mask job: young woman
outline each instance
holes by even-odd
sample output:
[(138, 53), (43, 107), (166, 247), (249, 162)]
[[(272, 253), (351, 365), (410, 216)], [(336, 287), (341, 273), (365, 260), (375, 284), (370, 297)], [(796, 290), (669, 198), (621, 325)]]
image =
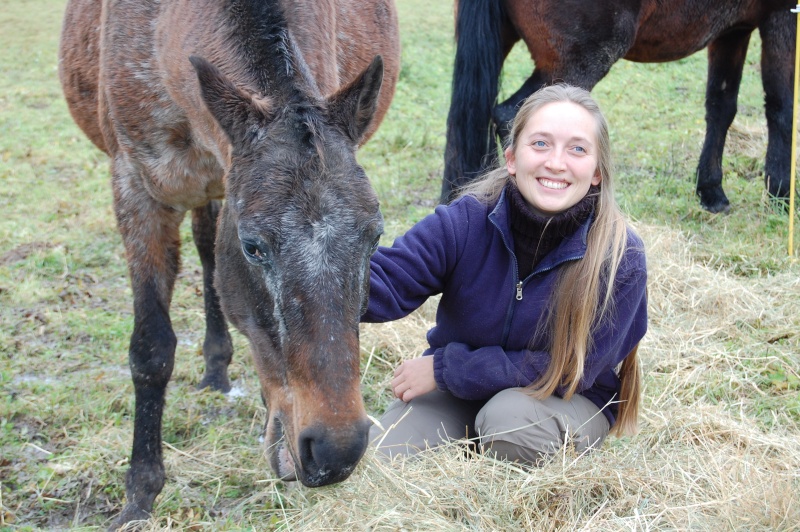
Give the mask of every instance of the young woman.
[(636, 349), (647, 328), (646, 268), (643, 244), (626, 223), (614, 199), (608, 127), (602, 113), (586, 90), (557, 84), (530, 95), (517, 114), (505, 152), (506, 164), (467, 188), (453, 204), (440, 206), (387, 248), (381, 247), (371, 259), (369, 308), (361, 321), (384, 322), (407, 316), (433, 294), (441, 294), (434, 327), (428, 333), (429, 347), (420, 358), (408, 360), (397, 367), (391, 385), (397, 399), (386, 412), (369, 437), (384, 455), (411, 454), (451, 439), (470, 438), (484, 451), (505, 459), (534, 464), (569, 443), (580, 452), (601, 444), (610, 431), (619, 435), (635, 432), (640, 392)]

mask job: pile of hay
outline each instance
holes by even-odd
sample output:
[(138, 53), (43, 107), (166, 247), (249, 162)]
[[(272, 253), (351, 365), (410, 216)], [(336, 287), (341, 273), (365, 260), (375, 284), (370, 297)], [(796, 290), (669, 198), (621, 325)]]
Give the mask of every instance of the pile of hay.
[[(423, 454), (421, 458), (386, 464), (369, 454), (353, 478), (335, 488), (320, 490), (296, 490), (288, 495), (293, 507), (284, 515), (287, 529), (344, 530), (620, 530), (731, 529), (754, 530), (800, 530), (800, 431), (797, 408), (791, 413), (790, 398), (800, 393), (789, 381), (799, 373), (800, 280), (789, 274), (755, 278), (741, 278), (693, 259), (693, 243), (676, 231), (660, 227), (638, 227), (648, 247), (650, 328), (640, 351), (644, 369), (644, 406), (640, 433), (636, 437), (607, 441), (601, 450), (580, 458), (567, 451), (540, 469), (528, 470), (484, 457), (466, 458), (458, 445)], [(367, 352), (393, 353), (399, 358), (417, 356), (425, 346), (424, 333), (433, 320), (433, 304), (404, 321), (367, 327), (362, 341)], [(758, 401), (766, 398), (790, 407), (763, 413)], [(783, 388), (778, 380), (768, 386), (770, 374), (789, 374)], [(394, 366), (399, 360), (380, 360), (380, 366)]]
[[(292, 530), (703, 530), (800, 530), (800, 432), (798, 406), (800, 287), (791, 266), (778, 275), (744, 277), (715, 266), (713, 260), (699, 259), (693, 242), (673, 229), (639, 226), (648, 248), (650, 328), (640, 350), (644, 374), (644, 400), (640, 434), (632, 438), (608, 439), (601, 449), (582, 457), (567, 449), (543, 467), (531, 470), (481, 456), (468, 456), (455, 444), (405, 460), (386, 463), (369, 451), (354, 474), (342, 484), (314, 490), (287, 486), (271, 478), (263, 456), (247, 462), (237, 450), (167, 450), (165, 457), (172, 481), (187, 487), (196, 482), (213, 483), (215, 475), (254, 475), (263, 487), (207, 522), (194, 515), (156, 517), (147, 525), (153, 529), (252, 527)], [(433, 322), (434, 300), (405, 320), (387, 324), (363, 326), (364, 392), (371, 406), (387, 404), (391, 371), (402, 359), (417, 356), (426, 347), (424, 335)]]

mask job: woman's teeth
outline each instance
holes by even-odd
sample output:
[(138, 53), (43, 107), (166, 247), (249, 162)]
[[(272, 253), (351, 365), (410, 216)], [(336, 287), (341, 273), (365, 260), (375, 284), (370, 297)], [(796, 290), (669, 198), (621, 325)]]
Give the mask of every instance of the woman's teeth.
[(544, 179), (539, 179), (539, 183), (543, 186), (547, 188), (554, 189), (563, 189), (568, 187), (568, 183), (564, 182), (555, 181)]

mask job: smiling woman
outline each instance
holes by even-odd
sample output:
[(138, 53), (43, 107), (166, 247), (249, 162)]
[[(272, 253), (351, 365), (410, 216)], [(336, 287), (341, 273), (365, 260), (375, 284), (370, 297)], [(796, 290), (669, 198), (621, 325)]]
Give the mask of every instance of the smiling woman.
[(619, 435), (636, 433), (640, 391), (637, 348), (647, 329), (646, 266), (642, 242), (625, 221), (614, 200), (608, 131), (605, 119), (587, 90), (558, 84), (535, 92), (517, 112), (506, 153), (508, 163), (462, 191), (459, 199), (422, 220), (388, 248), (380, 248), (372, 258), (369, 308), (362, 320), (372, 322), (394, 321), (413, 311), (430, 296), (441, 294), (434, 328), (428, 334), (429, 348), (418, 358), (403, 362), (395, 371), (391, 386), (397, 399), (384, 414), (380, 425), (391, 428), (383, 435), (376, 426), (370, 434), (382, 453), (407, 455), (441, 445), (453, 437), (468, 436), (480, 451), (518, 462), (537, 464), (569, 443), (580, 451), (599, 447), (610, 431)]
[(598, 166), (598, 128), (592, 115), (583, 107), (568, 101), (549, 103), (534, 111), (525, 113), (531, 117), (525, 122), (525, 126), (511, 146), (505, 150), (506, 167), (528, 205), (540, 214), (555, 215), (568, 209), (586, 196), (590, 186), (600, 184), (601, 176)]

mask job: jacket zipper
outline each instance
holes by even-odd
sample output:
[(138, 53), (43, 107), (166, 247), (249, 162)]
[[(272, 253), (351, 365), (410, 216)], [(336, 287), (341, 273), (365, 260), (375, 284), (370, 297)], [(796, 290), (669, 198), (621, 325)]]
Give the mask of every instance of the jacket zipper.
[(521, 301), (523, 299), (522, 288), (523, 283), (521, 280), (517, 282), (516, 288), (516, 299), (517, 301)]

